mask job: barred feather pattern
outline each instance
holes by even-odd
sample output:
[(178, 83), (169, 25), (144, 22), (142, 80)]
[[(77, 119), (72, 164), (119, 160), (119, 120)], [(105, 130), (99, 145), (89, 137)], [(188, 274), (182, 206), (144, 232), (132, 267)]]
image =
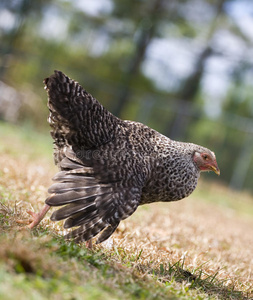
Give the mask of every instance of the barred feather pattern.
[(113, 139), (117, 131), (118, 125), (123, 122), (114, 116), (109, 112), (94, 98), (75, 81), (64, 75), (62, 72), (56, 71), (54, 75), (44, 80), (45, 85), (48, 92), (49, 101), (48, 102), (48, 106), (50, 113), (48, 121), (53, 130), (51, 132), (52, 137), (56, 146), (55, 157), (56, 164), (61, 158), (61, 151), (68, 142), (68, 145), (76, 146), (77, 151), (81, 147), (85, 149), (95, 148)]
[(61, 171), (55, 175), (53, 179), (56, 182), (50, 187), (48, 191), (51, 195), (47, 198), (46, 203), (51, 206), (64, 206), (52, 213), (51, 220), (56, 221), (65, 219), (64, 228), (80, 227), (69, 233), (65, 238), (73, 238), (77, 242), (89, 240), (104, 229), (97, 242), (102, 242), (112, 234), (117, 227), (120, 221), (126, 218), (134, 212), (138, 206), (141, 192), (139, 188), (134, 187), (127, 185), (128, 181), (116, 181), (108, 183), (103, 183), (98, 178), (93, 168), (84, 166), (77, 157), (73, 161), (74, 151), (69, 147), (65, 149), (65, 156), (59, 164)]
[(120, 120), (109, 112), (93, 97), (76, 82), (57, 70), (52, 76), (44, 80), (45, 86), (48, 93), (49, 121), (52, 128), (51, 134), (54, 140), (54, 152), (55, 162), (60, 170), (53, 179), (55, 183), (48, 189), (50, 195), (45, 202), (51, 206), (61, 207), (52, 214), (51, 221), (65, 220), (64, 226), (66, 229), (73, 228), (75, 229), (67, 234), (66, 238), (72, 238), (77, 242), (86, 241), (100, 234), (97, 239), (97, 243), (103, 242), (114, 232), (121, 221), (133, 214), (139, 205), (159, 201), (176, 201), (188, 196), (196, 187), (200, 171), (193, 159), (194, 152), (207, 152), (214, 156), (213, 152), (203, 147), (193, 144), (174, 141), (166, 137), (154, 130), (140, 123)]

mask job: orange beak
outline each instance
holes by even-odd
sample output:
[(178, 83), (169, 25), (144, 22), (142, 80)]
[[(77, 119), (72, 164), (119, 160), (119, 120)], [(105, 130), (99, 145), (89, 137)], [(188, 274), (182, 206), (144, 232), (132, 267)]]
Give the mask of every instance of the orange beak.
[(214, 171), (219, 177), (220, 174), (220, 170), (218, 166), (216, 160), (213, 165), (210, 165), (210, 170)]

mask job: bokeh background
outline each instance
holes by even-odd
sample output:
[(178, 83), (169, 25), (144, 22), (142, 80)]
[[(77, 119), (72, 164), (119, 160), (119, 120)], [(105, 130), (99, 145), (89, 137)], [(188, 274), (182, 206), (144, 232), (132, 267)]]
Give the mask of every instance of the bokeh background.
[[(253, 2), (248, 0), (109, 0), (53, 0), (0, 0), (0, 130), (5, 130), (7, 122), (36, 131), (48, 132), (47, 115), (47, 97), (41, 81), (56, 69), (63, 71), (72, 78), (77, 80), (107, 108), (119, 117), (143, 122), (171, 138), (201, 144), (215, 151), (221, 171), (219, 181), (234, 189), (253, 191), (253, 36)], [(215, 175), (209, 174), (208, 179), (216, 180)]]

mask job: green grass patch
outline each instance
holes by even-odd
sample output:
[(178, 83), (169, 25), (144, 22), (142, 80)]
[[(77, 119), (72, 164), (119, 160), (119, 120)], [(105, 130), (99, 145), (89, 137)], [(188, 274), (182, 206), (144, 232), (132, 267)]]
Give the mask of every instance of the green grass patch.
[(8, 234), (1, 235), (0, 241), (3, 246), (0, 251), (0, 299), (14, 299), (15, 296), (19, 295), (19, 299), (107, 299), (176, 299), (174, 295), (167, 289), (160, 286), (156, 282), (136, 276), (135, 274), (126, 270), (121, 270), (100, 250), (91, 251), (79, 245), (69, 242), (64, 241), (63, 238), (52, 235), (48, 230), (38, 229), (31, 233), (26, 231), (18, 232), (8, 232)]
[(223, 186), (221, 186), (216, 184), (212, 184), (202, 181), (198, 184), (198, 188), (194, 191), (193, 196), (200, 199), (219, 206), (231, 211), (231, 213), (235, 213), (235, 214), (250, 218), (252, 219), (253, 215), (253, 200), (251, 195), (246, 192), (242, 192), (233, 190), (229, 190)]
[(28, 123), (21, 126), (15, 125), (0, 121), (0, 138), (2, 142), (0, 144), (0, 153), (10, 154), (13, 157), (27, 156), (30, 160), (36, 159), (41, 157), (46, 158), (52, 158), (53, 141), (50, 135), (50, 128), (48, 125), (48, 132), (46, 133), (36, 130)]

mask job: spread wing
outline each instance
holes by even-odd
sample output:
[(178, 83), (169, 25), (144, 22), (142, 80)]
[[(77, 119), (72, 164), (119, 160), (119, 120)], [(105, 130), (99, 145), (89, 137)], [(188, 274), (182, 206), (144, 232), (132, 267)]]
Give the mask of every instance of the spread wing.
[(65, 219), (64, 228), (70, 228), (80, 226), (65, 236), (67, 238), (73, 238), (77, 242), (89, 240), (102, 231), (96, 242), (98, 243), (103, 242), (115, 231), (120, 221), (131, 215), (137, 208), (140, 202), (142, 186), (138, 184), (138, 179), (135, 180), (135, 175), (130, 173), (122, 178), (112, 180), (109, 176), (102, 176), (103, 184), (100, 179), (101, 175), (96, 173), (96, 168), (85, 166), (81, 160), (76, 157), (73, 151), (68, 148), (65, 152), (65, 157), (60, 163), (61, 171), (52, 179), (56, 182), (49, 189), (49, 193), (53, 194), (45, 202), (51, 206), (64, 206), (53, 213), (51, 217), (52, 221), (57, 221)]

